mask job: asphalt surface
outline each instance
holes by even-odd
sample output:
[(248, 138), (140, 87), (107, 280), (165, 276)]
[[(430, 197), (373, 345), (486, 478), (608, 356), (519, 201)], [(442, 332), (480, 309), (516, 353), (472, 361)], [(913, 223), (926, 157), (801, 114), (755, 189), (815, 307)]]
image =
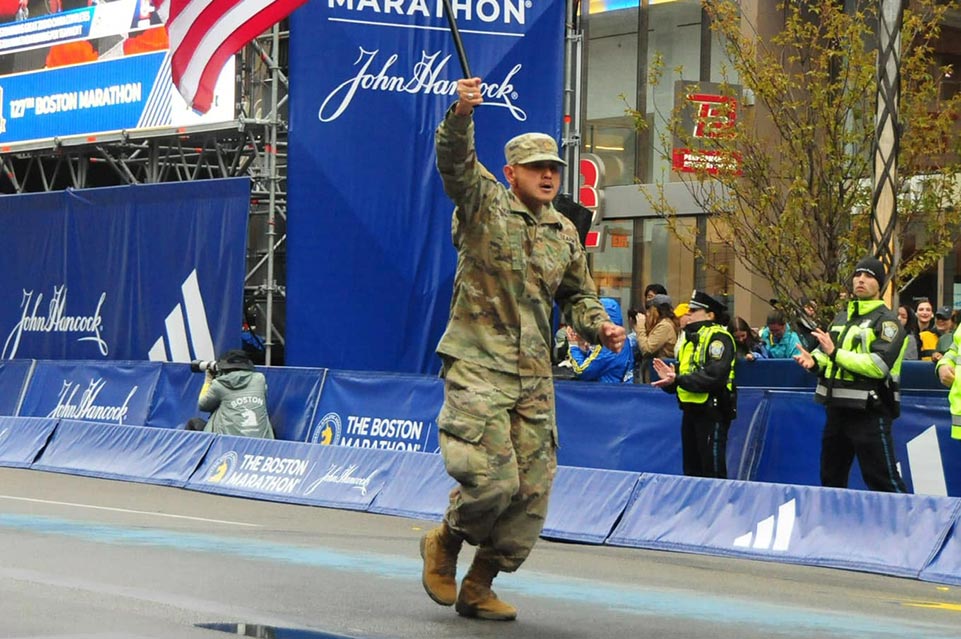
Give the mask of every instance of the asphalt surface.
[[(335, 635), (370, 638), (509, 637), (567, 639), (587, 637), (760, 639), (774, 637), (915, 639), (961, 637), (961, 588), (855, 572), (687, 554), (541, 542), (519, 573), (498, 576), (494, 589), (521, 611), (516, 622), (492, 622), (463, 619), (430, 601), (421, 589), (418, 538), (432, 522), (226, 497), (178, 489), (24, 470), (0, 469), (0, 638), (222, 638), (240, 634), (278, 639), (317, 639)], [(462, 557), (460, 573), (467, 568), (469, 548)]]

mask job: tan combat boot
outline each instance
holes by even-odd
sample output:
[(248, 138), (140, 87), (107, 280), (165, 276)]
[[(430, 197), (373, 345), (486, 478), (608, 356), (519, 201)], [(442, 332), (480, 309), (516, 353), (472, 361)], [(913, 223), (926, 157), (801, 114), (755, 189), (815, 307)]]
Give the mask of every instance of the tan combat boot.
[(450, 606), (454, 604), (457, 596), (456, 571), (457, 559), (463, 540), (449, 529), (446, 522), (428, 532), (420, 539), (420, 553), (423, 560), (422, 584), (425, 590), (432, 600), (441, 605)]
[(494, 578), (499, 572), (498, 567), (489, 560), (476, 557), (462, 583), (461, 588), (456, 600), (455, 609), (458, 614), (465, 617), (473, 617), (490, 620), (515, 620), (517, 615), (517, 609), (509, 604), (499, 599), (490, 587)]

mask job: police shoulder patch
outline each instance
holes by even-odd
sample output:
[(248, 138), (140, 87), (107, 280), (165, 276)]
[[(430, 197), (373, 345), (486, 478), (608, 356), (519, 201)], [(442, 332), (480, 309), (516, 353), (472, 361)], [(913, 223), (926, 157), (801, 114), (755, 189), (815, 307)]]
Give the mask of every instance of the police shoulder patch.
[(885, 341), (891, 342), (895, 338), (898, 333), (899, 325), (898, 321), (884, 321), (881, 326), (880, 337)]
[(708, 349), (708, 355), (713, 359), (720, 359), (724, 352), (724, 345), (722, 341), (718, 339), (715, 339), (709, 344)]

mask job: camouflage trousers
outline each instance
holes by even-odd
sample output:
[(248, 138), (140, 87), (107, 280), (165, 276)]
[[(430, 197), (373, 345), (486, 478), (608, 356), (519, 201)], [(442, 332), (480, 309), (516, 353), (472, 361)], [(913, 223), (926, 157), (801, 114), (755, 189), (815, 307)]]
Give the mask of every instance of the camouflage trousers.
[(524, 377), (491, 370), (459, 359), (446, 364), (444, 404), (438, 417), (440, 447), (447, 471), (459, 484), (451, 493), (445, 519), (449, 527), (477, 548), (478, 555), (490, 560), (507, 573), (516, 570), (529, 555), (543, 528), (550, 490), (556, 471), (556, 435), (553, 379), (544, 377)]

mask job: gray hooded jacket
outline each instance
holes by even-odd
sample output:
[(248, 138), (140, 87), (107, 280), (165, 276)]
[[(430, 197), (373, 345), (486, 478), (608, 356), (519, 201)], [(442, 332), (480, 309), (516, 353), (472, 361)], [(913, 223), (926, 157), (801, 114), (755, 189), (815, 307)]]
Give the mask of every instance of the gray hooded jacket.
[(199, 410), (212, 413), (204, 431), (229, 435), (274, 439), (274, 435), (266, 409), (266, 381), (263, 374), (255, 371), (236, 370), (223, 373), (204, 386), (198, 402)]

